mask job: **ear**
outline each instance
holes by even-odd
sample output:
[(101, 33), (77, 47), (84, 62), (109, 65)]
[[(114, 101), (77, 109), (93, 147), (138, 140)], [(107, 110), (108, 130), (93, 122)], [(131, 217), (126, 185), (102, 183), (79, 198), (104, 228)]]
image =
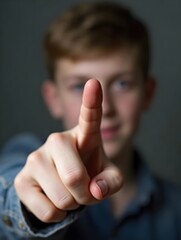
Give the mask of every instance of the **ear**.
[(59, 96), (57, 90), (57, 88), (56, 84), (48, 80), (44, 82), (42, 86), (42, 95), (45, 102), (48, 108), (50, 113), (53, 117), (55, 119), (60, 119), (62, 116), (62, 111)]
[(151, 76), (150, 78), (149, 76), (147, 80), (146, 78), (145, 89), (145, 96), (143, 106), (143, 111), (145, 111), (149, 110), (150, 107), (154, 98), (156, 89), (156, 80), (155, 78)]

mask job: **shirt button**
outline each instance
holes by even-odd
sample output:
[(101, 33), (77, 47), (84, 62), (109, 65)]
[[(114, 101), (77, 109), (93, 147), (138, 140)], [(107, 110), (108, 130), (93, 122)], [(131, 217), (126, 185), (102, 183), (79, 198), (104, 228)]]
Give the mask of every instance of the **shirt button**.
[(21, 229), (25, 229), (25, 224), (24, 223), (20, 221), (19, 224), (18, 224)]
[(8, 216), (4, 215), (2, 219), (4, 223), (8, 226), (12, 226), (12, 222)]

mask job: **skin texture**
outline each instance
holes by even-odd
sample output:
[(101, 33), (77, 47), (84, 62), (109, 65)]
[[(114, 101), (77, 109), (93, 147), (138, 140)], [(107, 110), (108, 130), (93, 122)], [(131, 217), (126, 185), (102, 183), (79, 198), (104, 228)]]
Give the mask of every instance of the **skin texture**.
[(15, 188), (20, 199), (25, 206), (40, 220), (46, 222), (54, 222), (62, 220), (66, 215), (68, 210), (77, 208), (82, 204), (87, 205), (96, 203), (118, 191), (119, 194), (123, 181), (122, 171), (126, 180), (131, 172), (132, 150), (132, 143), (133, 137), (138, 127), (142, 112), (148, 109), (152, 98), (154, 86), (153, 81), (143, 79), (141, 72), (136, 63), (136, 53), (132, 50), (123, 50), (100, 59), (88, 60), (73, 62), (68, 59), (64, 59), (57, 61), (55, 77), (55, 82), (46, 81), (43, 86), (42, 90), (45, 101), (53, 117), (57, 119), (63, 119), (66, 131), (61, 133), (54, 133), (50, 135), (45, 143), (38, 149), (29, 155), (25, 165), (15, 179)]

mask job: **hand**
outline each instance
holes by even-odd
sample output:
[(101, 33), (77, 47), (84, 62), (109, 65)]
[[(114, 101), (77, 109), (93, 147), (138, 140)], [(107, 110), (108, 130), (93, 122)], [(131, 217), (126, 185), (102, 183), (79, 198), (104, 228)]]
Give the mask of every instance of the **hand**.
[(89, 80), (86, 84), (84, 89), (78, 125), (74, 128), (68, 131), (60, 133), (54, 133), (50, 135), (45, 143), (37, 150), (29, 155), (26, 163), (22, 170), (16, 177), (14, 182), (16, 191), (21, 201), (26, 207), (31, 212), (40, 220), (44, 222), (57, 222), (64, 219), (68, 211), (78, 208), (81, 205), (87, 205), (96, 203), (119, 190), (122, 184), (122, 176), (119, 170), (111, 163), (107, 159), (103, 150), (102, 142), (100, 132), (100, 127), (102, 112), (102, 90), (100, 84), (97, 80)]

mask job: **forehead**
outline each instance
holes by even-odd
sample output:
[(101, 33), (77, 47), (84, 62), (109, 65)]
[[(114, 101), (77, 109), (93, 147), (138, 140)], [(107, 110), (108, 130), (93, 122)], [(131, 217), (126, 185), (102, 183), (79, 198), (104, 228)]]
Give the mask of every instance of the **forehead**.
[(74, 61), (70, 59), (61, 59), (56, 62), (55, 78), (59, 78), (60, 76), (77, 75), (93, 77), (98, 78), (98, 79), (111, 76), (113, 74), (125, 72), (133, 72), (137, 71), (138, 66), (137, 61), (137, 52), (135, 48), (133, 49), (128, 49), (120, 50), (115, 53), (116, 52), (103, 56), (105, 57), (101, 57), (90, 59), (83, 59), (76, 61)]

